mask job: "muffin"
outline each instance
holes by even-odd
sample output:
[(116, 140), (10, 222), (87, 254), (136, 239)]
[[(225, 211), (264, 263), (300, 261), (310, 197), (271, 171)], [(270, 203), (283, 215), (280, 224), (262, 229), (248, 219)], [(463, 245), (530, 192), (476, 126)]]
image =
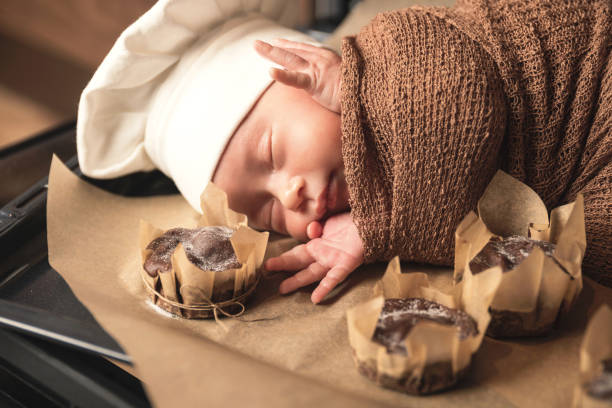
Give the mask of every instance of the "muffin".
[(499, 288), (491, 305), (491, 321), (486, 334), (495, 337), (545, 336), (551, 330), (559, 316), (571, 307), (582, 287), (581, 263), (586, 247), (586, 240), (584, 224), (583, 196), (578, 194), (576, 201), (554, 209), (549, 216), (545, 205), (532, 189), (503, 172), (498, 172), (489, 185), (478, 204), (479, 215), (469, 212), (457, 228), (455, 235), (455, 256), (454, 279), (459, 284), (468, 268), (475, 276), (492, 267), (500, 267), (503, 273)]
[[(418, 322), (430, 322), (455, 328), (457, 337), (461, 340), (478, 335), (478, 328), (475, 320), (462, 310), (449, 308), (436, 302), (421, 298), (409, 298), (405, 299), (386, 299), (376, 325), (372, 340), (385, 347), (387, 353), (407, 356), (408, 352), (405, 344), (405, 339)], [(412, 394), (427, 394), (451, 387), (464, 374), (467, 369), (463, 369), (456, 373), (453, 372), (451, 361), (442, 361), (425, 365), (421, 378), (407, 377), (396, 378), (384, 374), (378, 375), (377, 367), (363, 362), (358, 363), (359, 372), (374, 381), (385, 387)]]
[[(503, 273), (512, 271), (531, 254), (534, 248), (538, 248), (543, 252), (544, 256), (552, 261), (554, 265), (568, 275), (571, 280), (575, 279), (570, 276), (562, 265), (557, 261), (553, 255), (556, 245), (545, 241), (536, 240), (518, 235), (512, 235), (508, 237), (492, 237), (482, 250), (470, 261), (469, 266), (474, 275), (495, 266), (500, 266)], [(549, 332), (552, 328), (554, 321), (548, 321), (544, 324), (534, 325), (529, 321), (533, 319), (533, 314), (507, 310), (499, 310), (492, 307), (490, 311), (491, 315), (491, 321), (487, 330), (487, 334), (493, 337), (510, 337), (543, 335)], [(535, 315), (537, 315), (539, 310), (536, 305)]]
[[(230, 228), (219, 226), (210, 226), (190, 229), (186, 228), (172, 228), (150, 242), (146, 249), (150, 251), (143, 264), (144, 269), (153, 279), (160, 273), (168, 273), (172, 268), (171, 258), (179, 243), (181, 244), (189, 261), (195, 266), (203, 271), (223, 272), (229, 269), (237, 269), (242, 267), (232, 247), (230, 239), (234, 231)], [(233, 285), (220, 292), (218, 290), (211, 299), (212, 302), (222, 302), (233, 298)]]
[(488, 307), (501, 279), (501, 270), (493, 268), (473, 277), (470, 272), (466, 276), (466, 284), (457, 286), (450, 295), (430, 287), (426, 274), (420, 273), (402, 274), (397, 256), (390, 263), (385, 274), (374, 290), (380, 295), (349, 310), (347, 316), (350, 343), (357, 368), (360, 373), (380, 386), (411, 394), (428, 394), (451, 387), (467, 372), (472, 356), (478, 349), (489, 321)]
[(181, 317), (192, 318), (218, 317), (219, 314), (234, 314), (244, 312), (244, 303), (253, 292), (259, 279), (259, 269), (263, 261), (268, 237), (268, 232), (258, 232), (248, 227), (246, 216), (234, 212), (227, 207), (227, 199), (224, 192), (210, 183), (202, 195), (202, 204), (203, 214), (195, 227), (176, 227), (164, 231), (141, 220), (140, 233), (140, 240), (142, 267), (141, 274), (146, 289), (152, 302), (163, 309)]

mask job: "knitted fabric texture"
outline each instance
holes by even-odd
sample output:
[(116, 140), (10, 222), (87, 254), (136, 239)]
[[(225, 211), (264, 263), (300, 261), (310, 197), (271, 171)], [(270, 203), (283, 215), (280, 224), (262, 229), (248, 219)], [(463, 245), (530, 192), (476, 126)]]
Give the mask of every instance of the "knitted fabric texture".
[(602, 283), (612, 287), (612, 66), (610, 55), (612, 39), (612, 19), (609, 1), (499, 1), (460, 0), (454, 8), (417, 7), (380, 14), (355, 37), (345, 37), (342, 48), (342, 112), (343, 154), (350, 193), (351, 212), (365, 246), (365, 261), (388, 260), (398, 254), (403, 260), (444, 265), (452, 265), (455, 228), (468, 211), (476, 209), (476, 203), (498, 167), (535, 189), (550, 209), (574, 200), (578, 192), (584, 193), (587, 249), (583, 265), (584, 272)]

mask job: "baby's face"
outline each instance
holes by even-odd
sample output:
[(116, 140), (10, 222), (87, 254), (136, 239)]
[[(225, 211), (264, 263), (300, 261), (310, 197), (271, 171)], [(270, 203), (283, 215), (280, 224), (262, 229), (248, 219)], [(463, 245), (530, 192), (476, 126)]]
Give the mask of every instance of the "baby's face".
[(341, 150), (340, 116), (320, 106), (305, 92), (275, 82), (267, 89), (236, 131), (218, 163), (213, 182), (226, 191), (231, 209), (247, 214), (251, 226), (290, 235), (301, 240), (307, 240), (306, 228), (310, 222), (323, 219), (332, 214), (348, 210), (348, 190), (345, 179)]

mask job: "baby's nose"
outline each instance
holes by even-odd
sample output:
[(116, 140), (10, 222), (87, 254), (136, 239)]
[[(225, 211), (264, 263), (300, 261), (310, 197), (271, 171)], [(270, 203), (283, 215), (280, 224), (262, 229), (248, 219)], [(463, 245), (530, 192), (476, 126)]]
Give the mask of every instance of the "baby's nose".
[(288, 209), (292, 210), (296, 210), (302, 203), (304, 199), (304, 194), (305, 180), (300, 176), (295, 176), (290, 178), (287, 184), (285, 189), (281, 191), (278, 198), (283, 206)]

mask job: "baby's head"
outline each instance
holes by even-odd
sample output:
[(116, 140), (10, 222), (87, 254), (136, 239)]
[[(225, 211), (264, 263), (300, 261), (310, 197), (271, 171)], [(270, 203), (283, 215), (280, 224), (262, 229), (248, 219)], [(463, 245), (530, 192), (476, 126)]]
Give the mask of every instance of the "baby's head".
[(227, 192), (230, 208), (248, 215), (251, 224), (255, 227), (290, 235), (301, 240), (306, 240), (306, 228), (310, 222), (320, 220), (328, 216), (348, 209), (348, 191), (345, 179), (341, 150), (340, 116), (319, 105), (304, 91), (273, 82), (265, 91), (234, 133), (219, 160), (212, 181)]
[(109, 178), (156, 168), (173, 179), (181, 193), (195, 210), (200, 210), (200, 196), (210, 179), (227, 192), (231, 208), (247, 214), (253, 226), (289, 234), (305, 240), (307, 224), (347, 208), (348, 197), (341, 155), (340, 117), (317, 103), (305, 92), (273, 82), (269, 74), (270, 63), (255, 53), (253, 46), (256, 39), (269, 40), (282, 37), (298, 41), (314, 41), (301, 33), (276, 23), (287, 2), (196, 2), (181, 0), (162, 0), (124, 31), (113, 47), (82, 94), (77, 125), (77, 142), (80, 166), (84, 174), (97, 178)]

